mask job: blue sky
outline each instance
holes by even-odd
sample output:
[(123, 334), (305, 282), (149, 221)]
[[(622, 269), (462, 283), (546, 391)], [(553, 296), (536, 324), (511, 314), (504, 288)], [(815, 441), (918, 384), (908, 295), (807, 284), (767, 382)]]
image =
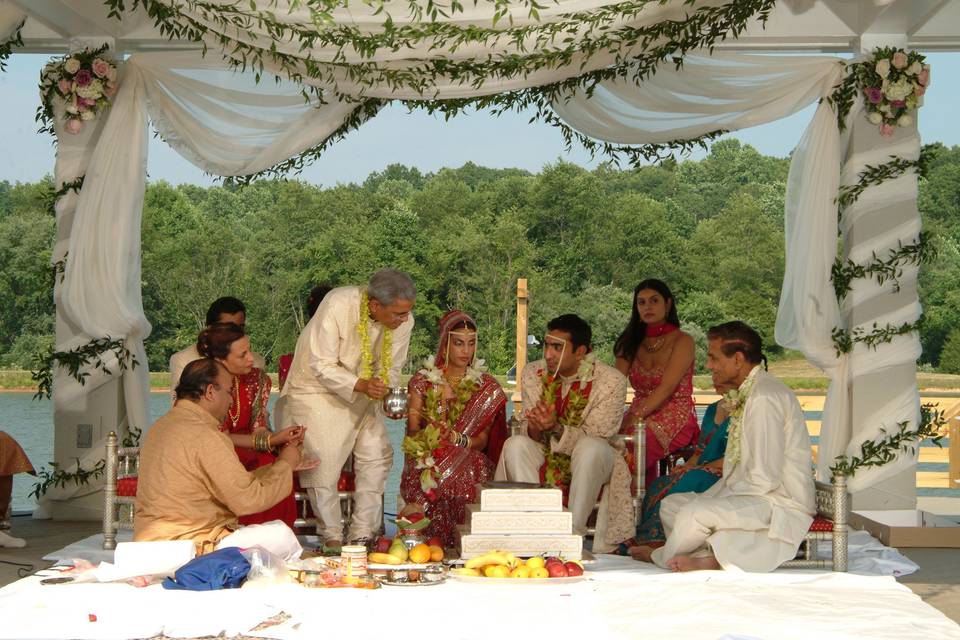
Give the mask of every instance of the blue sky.
[[(590, 160), (589, 154), (577, 147), (567, 154), (558, 131), (542, 123), (528, 124), (529, 115), (508, 114), (497, 118), (483, 111), (447, 121), (418, 112), (409, 114), (403, 107), (390, 107), (332, 148), (299, 176), (306, 181), (325, 186), (358, 181), (392, 163), (401, 163), (428, 172), (444, 167), (458, 167), (469, 161), (488, 167), (516, 167), (534, 171), (560, 159), (592, 167), (603, 159)], [(16, 54), (8, 62), (7, 72), (0, 74), (0, 118), (4, 152), (0, 156), (0, 180), (32, 182), (53, 171), (54, 151), (50, 137), (36, 134), (35, 112), (39, 100), (37, 86), (40, 71), (49, 56)], [(918, 120), (924, 142), (940, 141), (949, 146), (960, 144), (960, 128), (956, 124), (956, 105), (960, 104), (960, 53), (929, 54), (933, 81)], [(787, 119), (731, 134), (767, 155), (786, 156), (799, 139), (813, 112), (813, 106)], [(208, 185), (214, 181), (161, 142), (152, 138), (149, 153), (148, 169), (151, 180)]]

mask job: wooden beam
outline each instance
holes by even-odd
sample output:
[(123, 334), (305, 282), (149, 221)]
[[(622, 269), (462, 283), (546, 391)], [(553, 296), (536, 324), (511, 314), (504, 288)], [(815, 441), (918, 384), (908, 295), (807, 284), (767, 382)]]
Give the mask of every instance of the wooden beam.
[(522, 377), (523, 369), (527, 361), (528, 310), (528, 291), (526, 278), (519, 278), (517, 282), (516, 344), (516, 383), (513, 397), (515, 414), (520, 410)]

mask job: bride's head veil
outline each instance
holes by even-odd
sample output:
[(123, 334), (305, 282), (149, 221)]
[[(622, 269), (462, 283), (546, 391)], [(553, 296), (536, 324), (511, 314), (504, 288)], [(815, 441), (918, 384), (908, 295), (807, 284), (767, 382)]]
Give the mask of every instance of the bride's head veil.
[[(453, 309), (442, 316), (439, 321), (439, 340), (438, 349), (435, 358), (435, 365), (442, 369), (446, 364), (450, 335), (456, 331), (456, 328), (460, 327), (464, 324), (476, 331), (476, 322), (466, 313), (458, 309)], [(473, 359), (476, 360), (476, 351)]]

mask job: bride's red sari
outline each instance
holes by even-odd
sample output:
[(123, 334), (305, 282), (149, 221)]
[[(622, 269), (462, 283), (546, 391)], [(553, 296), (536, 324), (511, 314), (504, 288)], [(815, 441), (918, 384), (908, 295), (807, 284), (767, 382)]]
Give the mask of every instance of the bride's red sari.
[[(267, 418), (268, 413), (267, 408), (270, 395), (271, 382), (266, 373), (254, 367), (249, 374), (236, 377), (231, 405), (227, 415), (220, 427), (221, 431), (230, 434), (251, 434), (256, 430), (269, 428)], [(241, 525), (257, 524), (280, 519), (292, 528), (296, 517), (296, 507), (293, 492), (281, 501), (265, 511), (240, 517), (239, 521)], [(234, 447), (240, 461), (249, 472), (272, 463), (277, 459), (275, 455), (269, 452), (261, 452), (245, 447)]]
[[(431, 502), (421, 489), (420, 478), (421, 473), (411, 458), (407, 458), (401, 480), (400, 491), (404, 501), (423, 505), (431, 521), (425, 532), (426, 537), (439, 537), (446, 548), (456, 546), (456, 525), (464, 523), (466, 505), (477, 501), (476, 486), (492, 478), (495, 465), (485, 451), (444, 444), (434, 455), (438, 473), (435, 501)], [(485, 431), (491, 434), (506, 430), (505, 410), (506, 396), (496, 379), (484, 373), (479, 387), (471, 397), (452, 429), (474, 438)], [(409, 389), (424, 396), (431, 385), (423, 375), (417, 374), (409, 381)]]
[[(506, 396), (496, 379), (484, 372), (479, 382), (451, 429), (471, 437), (476, 437), (486, 432), (488, 436), (485, 450), (479, 450), (450, 444), (439, 447), (433, 456), (437, 467), (437, 485), (432, 502), (423, 491), (420, 482), (421, 470), (416, 468), (414, 460), (407, 458), (401, 479), (400, 492), (404, 502), (422, 504), (431, 522), (424, 532), (427, 537), (439, 537), (445, 547), (455, 547), (457, 525), (464, 524), (466, 505), (478, 501), (476, 486), (491, 478), (507, 435), (506, 424)], [(441, 321), (440, 348), (435, 360), (438, 367), (442, 367), (445, 359), (445, 346), (449, 337), (449, 329), (469, 316), (461, 312), (450, 312)], [(416, 373), (408, 383), (409, 390), (423, 398), (433, 385), (422, 373)]]

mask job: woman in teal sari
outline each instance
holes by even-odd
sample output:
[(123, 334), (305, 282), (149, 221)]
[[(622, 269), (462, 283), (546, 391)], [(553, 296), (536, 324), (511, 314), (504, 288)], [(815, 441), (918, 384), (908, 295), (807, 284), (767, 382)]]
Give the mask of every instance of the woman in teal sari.
[[(666, 538), (659, 515), (661, 501), (668, 495), (676, 493), (693, 492), (700, 493), (706, 491), (721, 477), (726, 446), (729, 411), (723, 406), (725, 401), (721, 400), (708, 406), (702, 421), (700, 434), (693, 456), (682, 466), (676, 468), (669, 475), (660, 477), (650, 483), (643, 501), (641, 522), (637, 529), (635, 537), (620, 544), (617, 553), (628, 556), (632, 547), (643, 546), (654, 548), (662, 546)], [(726, 390), (717, 388), (721, 396)]]

